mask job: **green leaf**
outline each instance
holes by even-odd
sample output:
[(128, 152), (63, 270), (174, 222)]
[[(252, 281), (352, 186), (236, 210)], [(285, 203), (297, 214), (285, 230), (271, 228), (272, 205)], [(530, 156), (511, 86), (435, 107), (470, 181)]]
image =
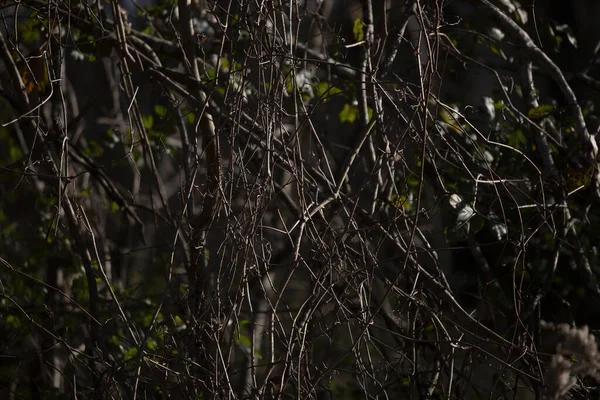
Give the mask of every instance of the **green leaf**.
[(16, 146), (11, 146), (9, 150), (10, 161), (13, 162), (17, 161), (18, 160), (22, 157), (22, 152), (20, 148)]
[(149, 130), (150, 129), (152, 129), (153, 125), (153, 119), (152, 115), (143, 115), (142, 117), (142, 121), (145, 128)]
[(414, 174), (411, 173), (406, 179), (406, 183), (409, 188), (413, 189), (417, 189), (419, 185), (420, 181), (420, 179), (418, 175)]
[(457, 133), (463, 134), (461, 133), (463, 133), (465, 129), (460, 125), (459, 120), (458, 122), (455, 115), (454, 115), (446, 109), (442, 108), (441, 110), (440, 108), (440, 114), (439, 114), (443, 122), (445, 122), (448, 128), (453, 130)]
[(357, 42), (359, 42), (364, 40), (364, 26), (362, 22), (359, 18), (358, 18), (354, 20), (353, 32), (354, 36), (354, 37)]
[(400, 209), (404, 209), (406, 211), (410, 211), (412, 206), (411, 203), (406, 195), (402, 194), (400, 195), (392, 194), (390, 197), (390, 202)]
[(359, 113), (358, 108), (350, 104), (345, 104), (343, 109), (339, 114), (339, 119), (341, 123), (346, 123), (344, 122), (353, 123), (357, 118)]
[(246, 326), (249, 326), (250, 325), (250, 321), (248, 320), (240, 320), (238, 326), (238, 327), (242, 328)]
[[(176, 327), (181, 327), (185, 325), (185, 323), (182, 318), (177, 315), (175, 315), (173, 319), (173, 322)], [(182, 289), (185, 291), (185, 288)]]
[(121, 339), (117, 336), (113, 335), (109, 340), (110, 343), (116, 346), (120, 346), (122, 342), (121, 343)]
[(163, 136), (162, 133), (152, 130), (151, 129), (148, 133), (148, 135), (149, 139), (155, 142), (157, 142), (162, 141)]
[(522, 131), (518, 129), (511, 133), (508, 139), (508, 145), (516, 149), (522, 148), (526, 145), (527, 141)]
[(167, 115), (167, 111), (166, 107), (159, 105), (155, 105), (154, 107), (154, 111), (159, 117), (163, 118)]
[(546, 117), (553, 114), (554, 112), (554, 107), (551, 105), (540, 105), (539, 107), (533, 108), (528, 111), (528, 117), (534, 120), (538, 120)]
[(503, 58), (506, 58), (505, 54), (503, 53), (502, 49), (493, 44), (489, 44), (489, 47), (492, 52)]
[(321, 98), (325, 100), (329, 98), (342, 93), (342, 90), (327, 82), (321, 82), (316, 85), (315, 84), (316, 93), (317, 97)]
[(248, 347), (251, 347), (251, 342), (248, 336), (246, 335), (240, 334), (237, 332), (238, 334), (234, 335), (234, 340), (236, 344)]
[(28, 16), (28, 17), (24, 23), (19, 23), (17, 28), (19, 33), (19, 40), (25, 43), (31, 43), (36, 42), (40, 40), (40, 32), (42, 32), (40, 25), (40, 21), (37, 17), (37, 15), (35, 12)]
[(187, 112), (185, 115), (185, 117), (187, 121), (190, 125), (193, 125), (195, 122), (195, 115), (191, 112)]
[(230, 68), (230, 65), (229, 60), (225, 59), (227, 58), (222, 57), (220, 60), (221, 64), (221, 68), (223, 72), (228, 72)]
[(146, 344), (147, 348), (151, 350), (156, 350), (156, 349), (158, 346), (157, 342), (152, 338), (150, 336), (148, 339), (147, 337)]
[(144, 28), (142, 32), (148, 35), (152, 36), (156, 32), (155, 28), (151, 25), (150, 25), (145, 28)]
[(136, 357), (138, 353), (138, 349), (135, 347), (133, 347), (124, 352), (125, 361), (126, 360), (130, 360)]
[[(211, 81), (215, 79), (216, 75), (216, 69), (214, 68), (206, 68), (205, 71), (206, 76), (207, 76), (209, 81)], [(206, 83), (210, 83), (208, 82), (203, 82)]]
[(93, 157), (98, 157), (102, 155), (105, 149), (101, 146), (95, 141), (90, 141), (90, 142), (87, 148), (85, 148), (85, 153), (90, 156)]
[(21, 323), (18, 317), (14, 315), (10, 315), (6, 316), (6, 323), (11, 327), (16, 329), (20, 328), (21, 324)]

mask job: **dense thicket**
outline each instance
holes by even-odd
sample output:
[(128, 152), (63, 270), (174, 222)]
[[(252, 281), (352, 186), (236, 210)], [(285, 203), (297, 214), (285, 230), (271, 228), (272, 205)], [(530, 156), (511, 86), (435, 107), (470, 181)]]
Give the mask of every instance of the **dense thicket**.
[(600, 7), (593, 1), (564, 2), (549, 0), (520, 4), (513, 0), (399, 1), (351, 0), (262, 1), (248, 0), (146, 2), (25, 0), (2, 3), (0, 37), (0, 390), (8, 398), (544, 398), (592, 398), (597, 395), (598, 352), (594, 336), (600, 305), (598, 245), (600, 180), (595, 133), (598, 128), (598, 53)]

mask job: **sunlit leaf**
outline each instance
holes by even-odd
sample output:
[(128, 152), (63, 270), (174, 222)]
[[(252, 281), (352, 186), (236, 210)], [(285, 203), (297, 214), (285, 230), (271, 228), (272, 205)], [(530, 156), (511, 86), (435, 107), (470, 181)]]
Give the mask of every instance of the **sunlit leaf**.
[(540, 105), (539, 107), (533, 108), (528, 111), (528, 117), (534, 120), (541, 119), (553, 114), (554, 112), (554, 107), (551, 105)]
[(163, 118), (167, 115), (167, 111), (166, 107), (162, 106), (157, 104), (157, 105), (154, 106), (154, 111), (159, 117)]
[(359, 111), (357, 107), (347, 103), (344, 106), (343, 110), (339, 113), (339, 121), (342, 123), (354, 123), (358, 117), (359, 113)]
[(138, 349), (136, 347), (132, 347), (127, 350), (124, 353), (125, 360), (130, 360), (136, 357), (138, 353)]
[(152, 129), (153, 125), (153, 119), (152, 115), (147, 114), (142, 116), (142, 121), (145, 128), (149, 130), (150, 129)]
[(364, 25), (361, 20), (357, 18), (357, 19), (354, 20), (353, 30), (354, 38), (357, 42), (363, 41), (364, 39)]
[(334, 96), (342, 93), (342, 90), (337, 87), (326, 82), (320, 82), (316, 85), (316, 96), (323, 99), (327, 99)]

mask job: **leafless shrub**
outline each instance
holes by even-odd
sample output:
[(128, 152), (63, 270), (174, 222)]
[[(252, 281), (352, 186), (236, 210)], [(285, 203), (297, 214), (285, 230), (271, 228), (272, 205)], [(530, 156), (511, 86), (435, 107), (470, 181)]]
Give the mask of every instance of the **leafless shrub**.
[[(547, 14), (533, 18), (532, 10), (507, 0), (496, 5), (487, 1), (266, 1), (244, 0), (163, 2), (148, 6), (135, 3), (22, 0), (11, 4), (0, 37), (2, 116), (0, 134), (1, 192), (0, 241), (3, 357), (9, 367), (0, 371), (1, 385), (15, 398), (42, 398), (45, 392), (81, 398), (488, 398), (531, 398), (541, 393), (544, 367), (538, 351), (537, 319), (551, 308), (556, 320), (565, 321), (600, 297), (597, 279), (598, 170), (596, 139), (586, 124), (596, 118), (594, 107), (579, 100), (572, 86), (579, 78), (593, 81), (593, 71), (574, 78), (565, 74), (547, 49), (561, 41), (536, 30)], [(545, 376), (551, 397), (573, 392), (574, 377), (597, 373), (595, 338), (586, 331), (553, 324), (560, 343)], [(567, 106), (558, 109), (557, 91)]]

